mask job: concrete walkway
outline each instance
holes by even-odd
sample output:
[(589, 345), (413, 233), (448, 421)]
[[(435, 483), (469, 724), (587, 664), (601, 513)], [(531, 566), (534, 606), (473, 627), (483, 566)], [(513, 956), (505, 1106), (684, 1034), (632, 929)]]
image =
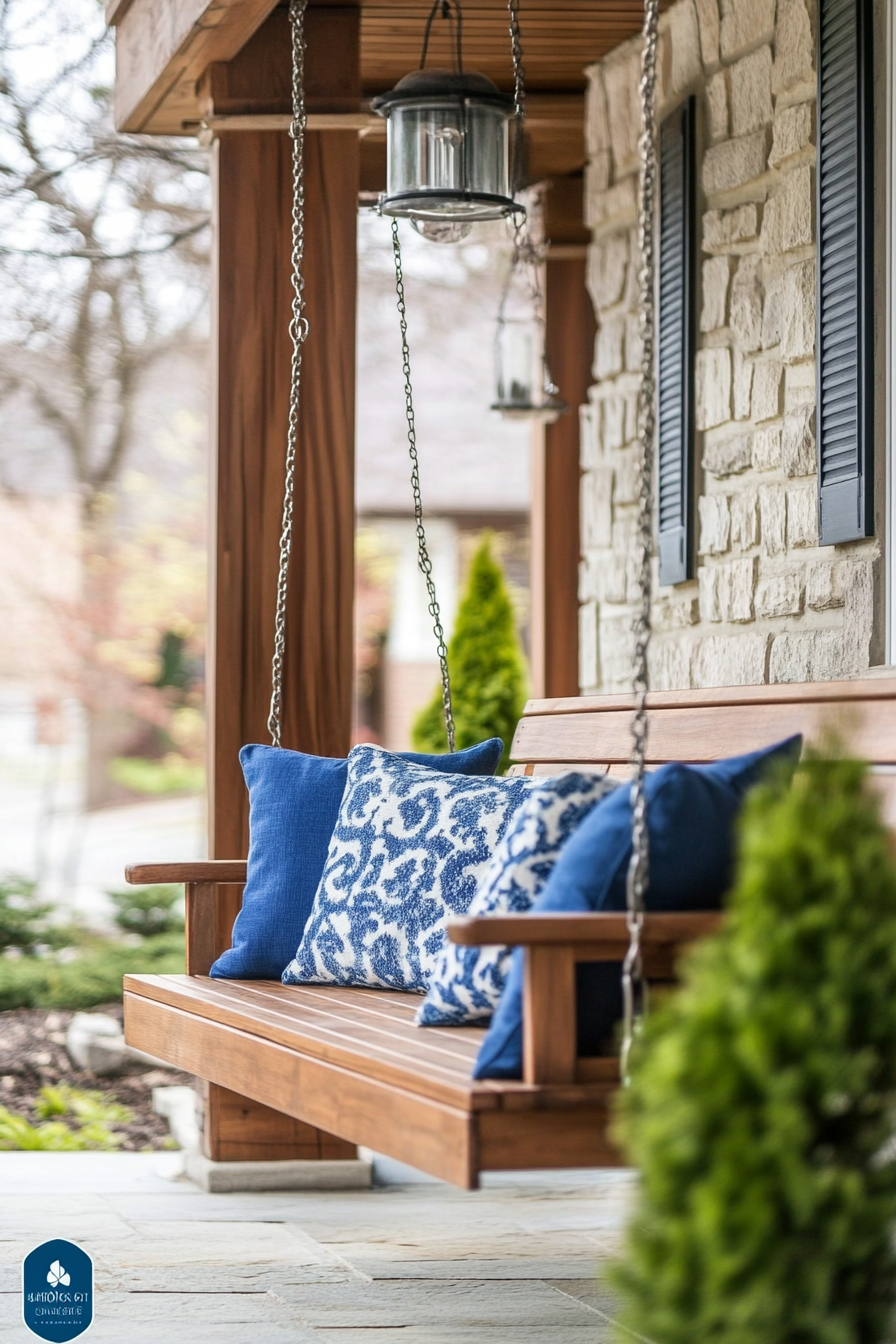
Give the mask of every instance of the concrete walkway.
[(7, 1344), (34, 1339), (21, 1322), (21, 1258), (37, 1244), (57, 1236), (76, 1241), (94, 1257), (97, 1300), (95, 1323), (85, 1339), (120, 1344), (354, 1344), (473, 1344), (607, 1344), (614, 1337), (612, 1299), (599, 1280), (600, 1265), (615, 1253), (633, 1185), (630, 1173), (587, 1171), (486, 1178), (484, 1189), (469, 1194), (420, 1176), (399, 1164), (377, 1160), (377, 1186), (364, 1192), (210, 1195), (159, 1174), (159, 1166), (179, 1155), (2, 1153), (0, 1157), (0, 1338)]

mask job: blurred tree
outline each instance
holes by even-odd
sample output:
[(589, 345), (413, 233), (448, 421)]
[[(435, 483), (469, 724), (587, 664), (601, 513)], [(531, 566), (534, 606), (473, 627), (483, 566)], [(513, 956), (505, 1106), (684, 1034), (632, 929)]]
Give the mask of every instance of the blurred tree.
[(893, 1098), (896, 1093), (896, 876), (888, 833), (864, 766), (850, 760), (812, 758), (788, 788), (760, 788), (747, 803), (739, 871), (724, 930), (692, 952), (682, 987), (648, 1022), (630, 1087), (623, 1092), (620, 1137), (641, 1174), (640, 1201), (629, 1226), (627, 1256), (616, 1277), (628, 1300), (623, 1323), (638, 1337), (669, 1344), (874, 1344), (890, 1338), (896, 1289), (896, 1151), (893, 1138)]
[(148, 371), (175, 350), (182, 358), (205, 341), (204, 319), (207, 291), (207, 154), (190, 143), (115, 135), (112, 118), (112, 39), (96, 0), (33, 4), (31, 0), (0, 0), (0, 280), (5, 295), (0, 327), (3, 355), (0, 396), (25, 398), (47, 432), (23, 444), (20, 436), (0, 434), (0, 487), (13, 494), (63, 484), (77, 491), (81, 509), (80, 594), (77, 603), (60, 604), (60, 635), (69, 687), (85, 707), (88, 725), (88, 803), (102, 800), (108, 755), (113, 754), (129, 687), (101, 652), (120, 634), (121, 545), (119, 499), (122, 473), (140, 431), (134, 414)]
[[(492, 537), (486, 534), (474, 555), (465, 592), (458, 607), (455, 625), (448, 649), (457, 749), (462, 749), (495, 735), (503, 738), (505, 749), (499, 769), (507, 768), (512, 737), (524, 705), (527, 681), (525, 659), (516, 629), (514, 612), (501, 567), (493, 555)], [(440, 685), (431, 702), (419, 715), (413, 728), (413, 743), (416, 750), (439, 753), (447, 750), (441, 691)]]

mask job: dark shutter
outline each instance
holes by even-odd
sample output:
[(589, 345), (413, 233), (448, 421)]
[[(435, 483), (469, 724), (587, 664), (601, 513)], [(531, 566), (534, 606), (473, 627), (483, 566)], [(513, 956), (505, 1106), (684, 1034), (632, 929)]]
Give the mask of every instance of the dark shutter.
[(822, 545), (852, 540), (873, 534), (873, 242), (871, 145), (872, 127), (872, 67), (870, 53), (870, 4), (865, 0), (821, 0), (818, 48), (818, 368), (817, 410), (820, 535)]
[(695, 101), (694, 97), (663, 121), (660, 130), (660, 195), (657, 394), (658, 412), (658, 542), (660, 583), (677, 584), (693, 577), (692, 511), (694, 438), (694, 408), (693, 385), (695, 354), (696, 158)]

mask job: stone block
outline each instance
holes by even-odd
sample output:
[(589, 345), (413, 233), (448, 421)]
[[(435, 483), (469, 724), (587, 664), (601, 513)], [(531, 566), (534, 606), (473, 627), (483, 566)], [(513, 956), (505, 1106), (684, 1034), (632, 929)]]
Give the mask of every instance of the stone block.
[(587, 282), (590, 295), (598, 313), (620, 302), (624, 294), (629, 256), (629, 243), (627, 230), (599, 238), (589, 247), (587, 265)]
[(729, 496), (729, 506), (731, 521), (731, 547), (748, 550), (757, 545), (759, 538), (758, 493), (753, 490), (742, 490)]
[(623, 303), (630, 312), (640, 309), (640, 282), (641, 252), (638, 237), (637, 227), (629, 227), (627, 231), (629, 250), (629, 261), (625, 291), (623, 295)]
[(790, 549), (818, 546), (818, 514), (817, 493), (814, 485), (793, 487), (786, 491), (787, 499), (787, 544)]
[(603, 690), (630, 690), (634, 651), (634, 640), (631, 614), (601, 620), (599, 624), (597, 658), (600, 675), (600, 685)]
[(600, 203), (594, 204), (603, 193), (609, 189), (611, 177), (611, 158), (609, 150), (596, 151), (585, 166), (585, 198), (584, 211), (586, 219), (591, 217), (596, 212), (600, 211)]
[(767, 254), (779, 255), (807, 246), (814, 241), (814, 198), (811, 166), (805, 165), (793, 170), (786, 175), (780, 188), (767, 199), (760, 240), (763, 249)]
[(733, 136), (743, 136), (771, 122), (774, 115), (771, 92), (772, 57), (770, 46), (765, 45), (735, 63), (729, 71), (731, 99), (731, 131)]
[(373, 1182), (373, 1163), (359, 1159), (309, 1160), (214, 1161), (195, 1151), (187, 1153), (184, 1170), (188, 1179), (205, 1191), (218, 1194), (253, 1191), (316, 1190), (348, 1190), (369, 1189)]
[(624, 398), (619, 395), (612, 395), (605, 400), (603, 407), (603, 424), (602, 445), (604, 454), (622, 446), (624, 439), (624, 421), (625, 405)]
[(741, 137), (727, 141), (709, 148), (704, 155), (702, 174), (703, 190), (710, 197), (742, 187), (759, 178), (767, 171), (768, 132), (763, 129)]
[(595, 375), (599, 380), (614, 377), (623, 371), (624, 356), (625, 319), (621, 317), (606, 318), (599, 328), (596, 344)]
[(704, 66), (711, 69), (719, 63), (719, 56), (720, 21), (717, 0), (696, 0), (696, 5), (700, 34), (701, 55)]
[(721, 252), (749, 243), (759, 237), (759, 209), (756, 203), (748, 203), (731, 210), (710, 210), (704, 213), (702, 245), (703, 251), (709, 253)]
[(804, 405), (815, 405), (816, 397), (816, 367), (814, 359), (787, 366), (785, 377), (785, 408), (789, 410)]
[(759, 277), (759, 258), (747, 255), (740, 259), (731, 285), (731, 300), (730, 325), (738, 346), (745, 352), (751, 352), (759, 349), (762, 342), (762, 295)]
[(727, 77), (725, 70), (720, 70), (709, 81), (706, 88), (707, 110), (707, 126), (709, 143), (714, 144), (729, 137), (729, 123)]
[(873, 580), (872, 565), (870, 560), (859, 560), (845, 565), (843, 581), (844, 597), (843, 632), (843, 675), (856, 677), (868, 668), (870, 661), (870, 649), (874, 619)]
[(747, 557), (729, 562), (718, 567), (716, 571), (718, 578), (718, 602), (722, 620), (734, 623), (747, 623), (754, 619), (754, 608), (753, 599), (756, 580), (757, 562), (756, 557)]
[(632, 576), (635, 565), (634, 557), (627, 557), (621, 554), (614, 553), (606, 558), (601, 572), (598, 596), (600, 602), (611, 604), (621, 605), (627, 602), (632, 591)]
[(775, 24), (775, 0), (721, 0), (720, 50), (723, 61), (732, 61), (763, 42), (770, 42), (774, 36)]
[(702, 464), (705, 471), (714, 476), (722, 478), (738, 474), (748, 469), (752, 462), (752, 447), (750, 435), (740, 435), (735, 437), (713, 441), (704, 445)]
[(757, 431), (752, 437), (752, 465), (755, 470), (763, 471), (776, 470), (781, 466), (781, 431), (779, 426), (773, 426)]
[(584, 404), (579, 409), (580, 433), (580, 466), (585, 470), (597, 465), (602, 455), (600, 441), (602, 406), (600, 402)]
[(651, 688), (657, 690), (677, 690), (689, 688), (691, 684), (690, 675), (691, 651), (690, 641), (686, 639), (676, 639), (664, 638), (652, 641), (649, 652), (649, 680)]
[(782, 427), (782, 466), (787, 476), (792, 477), (814, 475), (817, 471), (815, 425), (815, 406), (803, 406), (785, 415)]
[(772, 89), (775, 94), (781, 94), (798, 84), (810, 82), (814, 77), (814, 46), (811, 22), (804, 0), (779, 0), (775, 45), (775, 60), (772, 79)]
[(606, 558), (604, 553), (599, 554), (589, 553), (580, 560), (578, 570), (577, 596), (580, 604), (598, 600), (601, 588), (601, 570)]
[(768, 286), (763, 318), (762, 343), (764, 348), (779, 347), (780, 356), (787, 362), (814, 355), (816, 315), (815, 266), (814, 261), (804, 261), (787, 269)]
[(731, 263), (728, 256), (723, 255), (709, 258), (702, 265), (702, 307), (700, 323), (700, 330), (705, 333), (724, 327), (727, 321), (728, 293)]
[(731, 365), (730, 352), (724, 348), (700, 350), (696, 355), (695, 389), (697, 429), (706, 430), (729, 421), (731, 413)]
[(605, 548), (611, 546), (613, 515), (612, 505), (613, 483), (613, 472), (611, 468), (602, 466), (591, 469), (582, 476), (580, 486), (581, 540), (583, 550)]
[(749, 418), (751, 413), (751, 401), (754, 365), (752, 360), (748, 359), (738, 347), (733, 350), (733, 415), (735, 420), (744, 420)]
[(776, 635), (773, 640), (770, 653), (769, 678), (771, 683), (807, 682), (838, 679), (843, 675), (842, 637), (839, 630), (817, 630), (802, 632), (787, 632)]
[(799, 614), (801, 609), (802, 595), (802, 588), (800, 576), (796, 570), (764, 577), (760, 579), (756, 589), (755, 604), (757, 618), (775, 618)]
[(640, 454), (636, 448), (622, 449), (615, 457), (614, 462), (615, 479), (614, 486), (614, 506), (637, 503), (640, 489)]
[(698, 502), (700, 528), (699, 552), (703, 555), (721, 554), (728, 550), (730, 538), (730, 512), (727, 496), (720, 494), (700, 495)]
[(703, 73), (698, 22), (693, 0), (678, 0), (664, 16), (668, 34), (669, 67), (664, 87), (668, 94), (677, 95), (701, 78)]
[(586, 222), (589, 227), (596, 230), (604, 230), (608, 228), (630, 223), (637, 218), (637, 182), (635, 176), (629, 175), (616, 182), (606, 190), (589, 192), (586, 201)]
[(733, 636), (712, 635), (700, 641), (694, 653), (692, 663), (692, 684), (696, 687), (705, 688), (738, 685), (757, 685), (765, 682), (768, 635), (744, 632)]
[(587, 78), (585, 113), (585, 127), (586, 151), (589, 159), (600, 153), (610, 150), (610, 139), (602, 63), (597, 63), (586, 70)]
[(772, 557), (784, 553), (786, 542), (786, 498), (784, 490), (779, 484), (759, 487), (759, 501), (762, 550), (764, 555)]
[(776, 168), (780, 167), (790, 159), (802, 153), (812, 143), (813, 127), (813, 103), (806, 102), (779, 109), (774, 119), (772, 145), (769, 155), (769, 164)]
[(844, 576), (845, 566), (843, 562), (831, 562), (826, 560), (814, 563), (809, 568), (806, 580), (806, 604), (814, 610), (828, 610), (844, 606)]
[(719, 601), (718, 568), (704, 565), (698, 571), (699, 607), (701, 621), (711, 623), (717, 623), (721, 621), (721, 610)]
[(638, 399), (636, 391), (625, 395), (625, 443), (635, 442), (639, 437), (638, 408)]
[(640, 131), (640, 114), (639, 95), (640, 63), (639, 40), (633, 40), (616, 49), (603, 63), (603, 72), (606, 95), (609, 131), (615, 178), (638, 168), (638, 139)]
[(783, 380), (783, 366), (775, 360), (760, 360), (755, 365), (754, 369), (752, 399), (752, 416), (758, 422), (777, 418), (781, 412), (781, 391)]
[(584, 693), (596, 690), (600, 687), (601, 681), (598, 653), (598, 608), (596, 603), (592, 601), (580, 606), (578, 614), (579, 676), (580, 690)]
[(640, 321), (638, 313), (629, 313), (626, 318), (625, 361), (625, 367), (629, 372), (640, 373), (643, 353), (643, 344), (640, 329)]
[[(655, 601), (652, 617), (653, 631), (659, 634), (675, 630), (687, 629), (699, 621), (699, 611), (698, 598), (691, 596), (682, 598), (662, 595)], [(678, 590), (666, 590), (670, 592)]]

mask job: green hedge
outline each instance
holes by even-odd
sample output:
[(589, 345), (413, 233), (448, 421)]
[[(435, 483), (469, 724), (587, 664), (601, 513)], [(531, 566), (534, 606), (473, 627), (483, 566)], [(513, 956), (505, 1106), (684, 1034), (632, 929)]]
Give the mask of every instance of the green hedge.
[(183, 973), (185, 965), (184, 938), (182, 931), (145, 938), (137, 947), (108, 940), (91, 940), (84, 945), (71, 949), (75, 954), (71, 960), (60, 960), (59, 955), (8, 957), (0, 958), (0, 1012), (18, 1008), (52, 1008), (85, 1009), (122, 998), (122, 978), (125, 973)]

